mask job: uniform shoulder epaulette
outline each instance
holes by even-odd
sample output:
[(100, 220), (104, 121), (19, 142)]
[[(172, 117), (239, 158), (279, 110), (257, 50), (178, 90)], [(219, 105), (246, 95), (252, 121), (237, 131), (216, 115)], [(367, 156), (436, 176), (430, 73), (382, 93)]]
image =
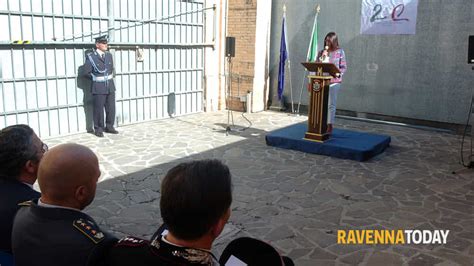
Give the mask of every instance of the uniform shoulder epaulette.
[(83, 234), (86, 236), (96, 244), (97, 244), (106, 238), (103, 232), (101, 232), (97, 225), (96, 225), (92, 222), (88, 220), (84, 219), (80, 218), (82, 219), (78, 219), (73, 222), (73, 226)]
[(30, 199), (29, 201), (25, 201), (25, 202), (18, 203), (18, 206), (31, 206), (32, 205), (32, 201)]
[(149, 241), (131, 236), (126, 236), (118, 241), (116, 245), (117, 246), (127, 246), (131, 247), (144, 246), (149, 244)]

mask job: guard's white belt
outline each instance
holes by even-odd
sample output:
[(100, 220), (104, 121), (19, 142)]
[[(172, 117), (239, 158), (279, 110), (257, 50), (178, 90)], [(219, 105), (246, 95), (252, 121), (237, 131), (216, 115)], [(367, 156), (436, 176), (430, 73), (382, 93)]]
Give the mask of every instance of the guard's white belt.
[(97, 76), (99, 77), (92, 75), (92, 80), (96, 82), (104, 82), (108, 80), (113, 79), (113, 75), (103, 76)]

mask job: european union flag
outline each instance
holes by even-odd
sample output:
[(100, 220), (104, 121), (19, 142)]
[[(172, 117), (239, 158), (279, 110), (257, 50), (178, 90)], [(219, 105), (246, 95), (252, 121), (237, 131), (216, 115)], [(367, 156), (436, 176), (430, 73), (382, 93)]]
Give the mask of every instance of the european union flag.
[(278, 83), (278, 99), (281, 100), (283, 94), (285, 77), (285, 64), (288, 57), (287, 43), (286, 28), (286, 16), (284, 12), (282, 23), (281, 43), (280, 48), (280, 60), (279, 64)]

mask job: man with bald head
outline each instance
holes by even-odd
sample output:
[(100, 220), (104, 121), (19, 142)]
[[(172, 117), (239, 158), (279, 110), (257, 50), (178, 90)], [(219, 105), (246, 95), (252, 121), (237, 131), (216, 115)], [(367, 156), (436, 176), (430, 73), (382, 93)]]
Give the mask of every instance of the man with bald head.
[(18, 212), (14, 221), (12, 236), (12, 244), (15, 261), (17, 266), (28, 265), (102, 265), (104, 256), (110, 246), (116, 242), (116, 238), (100, 229), (94, 220), (81, 211), (92, 202), (95, 196), (97, 182), (100, 175), (98, 160), (95, 154), (87, 147), (76, 144), (62, 144), (51, 149), (43, 157), (38, 170), (38, 181), (42, 194), (39, 199), (24, 203), (22, 208)]

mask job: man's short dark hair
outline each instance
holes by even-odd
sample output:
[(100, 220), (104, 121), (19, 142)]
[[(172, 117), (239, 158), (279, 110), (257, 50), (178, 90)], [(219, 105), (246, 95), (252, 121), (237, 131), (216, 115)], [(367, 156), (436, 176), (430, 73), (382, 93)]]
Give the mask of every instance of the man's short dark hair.
[(170, 232), (180, 239), (187, 240), (192, 240), (200, 238), (208, 232), (228, 210), (232, 201), (232, 188), (231, 175), (228, 167), (218, 160), (202, 160), (182, 163), (169, 170), (162, 182), (161, 187), (161, 198), (160, 205), (162, 217)]
[(22, 169), (28, 160), (34, 160), (37, 153), (36, 149), (33, 145), (33, 141), (32, 137), (35, 132), (29, 126), (20, 124), (7, 127), (1, 130), (0, 131), (0, 178), (14, 180), (18, 178)]

